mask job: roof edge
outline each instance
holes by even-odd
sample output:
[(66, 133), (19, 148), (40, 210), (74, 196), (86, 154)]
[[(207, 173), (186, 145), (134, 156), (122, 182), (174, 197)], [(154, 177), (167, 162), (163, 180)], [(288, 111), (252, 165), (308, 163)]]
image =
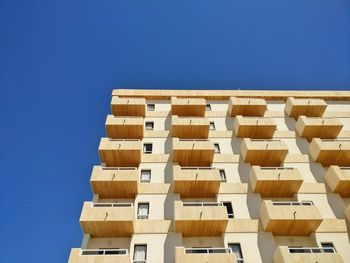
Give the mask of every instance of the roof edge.
[(284, 100), (289, 97), (304, 98), (316, 98), (334, 100), (350, 100), (350, 91), (324, 90), (184, 90), (150, 89), (114, 89), (112, 92), (112, 96), (129, 97), (142, 97), (148, 99), (169, 99), (172, 97), (197, 97), (214, 100), (222, 100), (229, 99), (229, 97), (251, 97), (275, 100)]

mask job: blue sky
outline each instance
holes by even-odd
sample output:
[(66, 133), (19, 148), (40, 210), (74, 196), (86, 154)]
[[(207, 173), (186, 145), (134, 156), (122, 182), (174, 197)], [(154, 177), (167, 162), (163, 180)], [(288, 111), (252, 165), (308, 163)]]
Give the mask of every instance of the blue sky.
[(297, 0), (293, 1), (277, 0), (220, 0), (192, 0), (162, 1), (158, 0), (48, 1), (1, 0), (0, 5), (0, 134), (2, 150), (0, 154), (0, 165), (1, 187), (0, 262), (66, 262), (71, 247), (80, 247), (82, 236), (78, 221), (83, 200), (91, 200), (89, 181), (92, 166), (99, 163), (97, 150), (100, 137), (104, 135), (104, 123), (106, 115), (110, 112), (111, 89), (118, 87), (132, 88), (235, 89), (350, 89), (350, 2), (346, 0)]

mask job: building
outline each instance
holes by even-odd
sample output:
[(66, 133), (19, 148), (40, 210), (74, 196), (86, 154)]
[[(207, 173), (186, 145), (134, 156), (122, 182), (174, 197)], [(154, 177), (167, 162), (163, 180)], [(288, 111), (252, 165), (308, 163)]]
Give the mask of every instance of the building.
[(350, 92), (326, 91), (311, 91), (169, 90), (113, 90), (111, 106), (112, 115), (108, 115), (106, 121), (106, 138), (102, 138), (98, 149), (101, 163), (93, 167), (90, 181), (93, 193), (93, 200), (84, 202), (80, 218), (80, 224), (84, 234), (81, 248), (72, 248), (68, 263), (107, 263), (111, 262), (130, 263), (203, 263), (208, 262), (237, 263), (350, 262), (349, 226), (350, 208)]

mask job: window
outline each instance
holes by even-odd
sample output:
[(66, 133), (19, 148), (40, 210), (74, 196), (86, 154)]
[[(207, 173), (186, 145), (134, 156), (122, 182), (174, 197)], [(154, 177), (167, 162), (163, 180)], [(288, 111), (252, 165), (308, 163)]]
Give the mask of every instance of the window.
[(147, 104), (147, 111), (155, 111), (155, 104)]
[(205, 110), (207, 111), (211, 111), (211, 105), (210, 104), (206, 104)]
[(221, 181), (222, 182), (226, 182), (226, 177), (225, 170), (221, 169), (223, 170), (219, 170)]
[(82, 255), (126, 255), (127, 253), (127, 249), (113, 248), (100, 248), (98, 249), (94, 249), (82, 250)]
[(300, 246), (289, 246), (288, 249), (289, 247), (289, 252), (292, 253), (310, 253), (311, 251), (310, 249), (306, 248), (306, 249)]
[(147, 257), (147, 245), (136, 245), (134, 246), (133, 263), (146, 263)]
[(139, 203), (138, 206), (138, 210), (137, 219), (148, 219), (149, 215), (149, 203)]
[(153, 147), (152, 143), (144, 143), (143, 148), (143, 153), (146, 154), (150, 154), (152, 153), (152, 149)]
[(237, 263), (244, 263), (243, 257), (240, 244), (238, 243), (234, 243), (232, 244), (228, 244), (228, 246), (231, 250), (233, 254), (234, 253), (235, 254), (237, 259)]
[(335, 253), (336, 251), (334, 246), (333, 243), (329, 242), (324, 242), (326, 243), (321, 243), (321, 245), (324, 251), (324, 253)]
[(145, 125), (145, 130), (154, 130), (154, 122), (146, 122)]
[(214, 143), (214, 147), (215, 153), (220, 154), (221, 152), (220, 151), (220, 147), (218, 143)]
[(227, 211), (228, 218), (234, 218), (234, 214), (232, 204), (231, 202), (222, 202), (223, 206), (225, 206)]
[(214, 122), (210, 122), (210, 126), (209, 129), (211, 130), (215, 130), (215, 123)]
[(208, 247), (192, 247), (192, 249), (190, 250), (185, 251), (189, 254), (204, 254), (208, 253)]
[(141, 174), (140, 181), (142, 183), (149, 183), (151, 179), (151, 170), (141, 170)]

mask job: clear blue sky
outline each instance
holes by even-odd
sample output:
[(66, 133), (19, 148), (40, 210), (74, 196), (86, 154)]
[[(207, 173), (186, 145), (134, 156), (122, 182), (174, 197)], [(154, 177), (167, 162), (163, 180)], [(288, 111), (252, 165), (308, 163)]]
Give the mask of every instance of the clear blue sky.
[(91, 200), (89, 181), (92, 165), (99, 163), (97, 150), (100, 137), (104, 135), (104, 120), (110, 109), (109, 105), (112, 88), (119, 87), (129, 88), (256, 89), (350, 89), (350, 2), (346, 0), (246, 0), (242, 1), (228, 0), (178, 0), (174, 1), (154, 0), (72, 1), (0, 0), (0, 134), (1, 142), (0, 165), (1, 187), (0, 262), (66, 262), (71, 247), (80, 247), (82, 235), (78, 221), (83, 200)]

